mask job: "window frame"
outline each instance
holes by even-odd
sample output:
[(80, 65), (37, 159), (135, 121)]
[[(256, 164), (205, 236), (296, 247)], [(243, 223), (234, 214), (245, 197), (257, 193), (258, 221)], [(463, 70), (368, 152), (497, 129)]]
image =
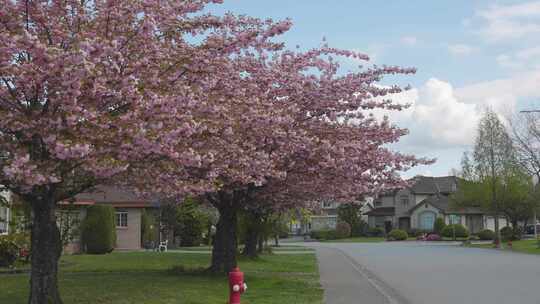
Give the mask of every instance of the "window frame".
[[(128, 211), (122, 210), (119, 210), (115, 211), (115, 224), (116, 228), (124, 229), (128, 228)], [(125, 225), (121, 225), (124, 224), (123, 217), (125, 214)]]
[(409, 196), (405, 195), (401, 195), (400, 197), (400, 201), (402, 206), (409, 206)]

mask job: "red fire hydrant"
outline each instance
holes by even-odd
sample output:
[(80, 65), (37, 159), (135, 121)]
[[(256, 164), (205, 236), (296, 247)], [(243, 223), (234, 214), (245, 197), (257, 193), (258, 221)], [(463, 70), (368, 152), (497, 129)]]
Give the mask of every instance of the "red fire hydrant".
[(247, 290), (247, 286), (244, 280), (244, 275), (237, 266), (229, 274), (229, 285), (230, 293), (229, 304), (240, 304), (240, 298), (241, 294)]

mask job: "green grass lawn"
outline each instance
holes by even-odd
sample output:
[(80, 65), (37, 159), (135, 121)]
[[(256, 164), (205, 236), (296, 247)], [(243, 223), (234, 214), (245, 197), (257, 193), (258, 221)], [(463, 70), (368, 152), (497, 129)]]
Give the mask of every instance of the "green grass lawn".
[[(189, 268), (205, 267), (209, 265), (210, 254), (135, 252), (129, 253), (114, 253), (106, 255), (81, 255), (65, 256), (61, 259), (60, 282), (61, 293), (65, 304), (78, 303), (118, 304), (139, 303), (157, 304), (210, 303), (226, 304), (228, 297), (227, 279), (225, 275), (216, 275), (196, 273), (174, 273), (169, 270), (174, 266), (182, 265)], [(320, 286), (315, 254), (304, 255), (264, 255), (255, 260), (240, 258), (239, 265), (245, 273), (248, 291), (242, 298), (242, 303), (264, 304), (277, 303), (322, 303), (322, 290)], [(27, 274), (0, 274), (0, 303), (21, 304), (26, 303), (29, 277)]]
[[(540, 255), (540, 249), (538, 248), (537, 241), (535, 240), (518, 240), (520, 241), (516, 241), (512, 242), (512, 249), (508, 249), (507, 243), (502, 243), (503, 249), (504, 250), (511, 250), (511, 251), (524, 253), (531, 254), (535, 254)], [(492, 244), (476, 244), (474, 245), (468, 245), (469, 247), (484, 248), (489, 248), (494, 249)]]
[[(292, 245), (280, 245), (279, 247), (271, 246), (272, 250), (275, 251), (315, 251), (313, 250), (315, 249), (302, 246)], [(177, 250), (186, 251), (206, 251), (210, 252), (212, 247), (208, 246), (195, 246), (193, 247), (178, 247)]]

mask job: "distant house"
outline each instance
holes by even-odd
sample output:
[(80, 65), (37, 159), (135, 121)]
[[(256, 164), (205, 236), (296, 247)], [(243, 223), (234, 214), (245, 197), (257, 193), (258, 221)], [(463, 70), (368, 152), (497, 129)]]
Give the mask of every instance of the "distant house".
[[(336, 201), (324, 201), (320, 203), (320, 207), (317, 213), (311, 216), (309, 224), (308, 231), (329, 230), (335, 229), (338, 221), (338, 209), (341, 203)], [(360, 204), (362, 204), (359, 215), (364, 221), (368, 221), (368, 217), (364, 214), (373, 209), (372, 200), (374, 200), (370, 197), (366, 197)]]
[[(410, 180), (411, 186), (379, 194), (374, 200), (374, 208), (367, 213), (369, 227), (381, 227), (388, 231), (394, 228), (404, 229), (402, 230), (419, 229), (429, 231), (433, 229), (436, 217), (444, 218), (446, 224), (459, 223), (467, 227), (471, 233), (476, 233), (483, 229), (489, 229), (494, 230), (494, 217), (486, 213), (479, 208), (451, 208), (450, 195), (456, 192), (459, 186), (458, 178), (453, 176), (434, 177), (418, 176)], [(501, 227), (509, 225), (505, 218), (501, 216), (500, 221)]]
[[(111, 186), (98, 186), (94, 191), (80, 194), (75, 197), (74, 205), (85, 206), (98, 204), (109, 205), (115, 208), (115, 217), (117, 241), (114, 249), (127, 250), (136, 250), (142, 248), (141, 239), (141, 218), (143, 209), (154, 208), (157, 206), (152, 203), (150, 199), (140, 197), (133, 191), (123, 188)], [(80, 208), (80, 214), (81, 220), (86, 215), (85, 208)], [(76, 243), (72, 245), (75, 252), (80, 245)]]
[(10, 201), (10, 194), (7, 192), (0, 192), (0, 199), (7, 204), (4, 204), (0, 203), (0, 235), (4, 235), (9, 233), (9, 228), (10, 218), (10, 216), (11, 218), (9, 205)]

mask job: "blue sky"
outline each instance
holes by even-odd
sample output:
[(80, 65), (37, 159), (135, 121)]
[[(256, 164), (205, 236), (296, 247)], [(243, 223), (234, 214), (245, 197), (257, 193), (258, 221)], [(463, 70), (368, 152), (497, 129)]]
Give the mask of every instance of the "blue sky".
[[(402, 113), (388, 115), (400, 126), (409, 128), (410, 134), (394, 148), (407, 152), (438, 159), (437, 163), (428, 167), (416, 168), (406, 174), (445, 175), (453, 168), (458, 168), (462, 152), (472, 147), (477, 122), (485, 106), (491, 107), (503, 117), (514, 117), (519, 110), (540, 106), (540, 59), (540, 1), (496, 1), (474, 0), (433, 1), (423, 0), (409, 1), (341, 0), (337, 1), (323, 0), (274, 0), (270, 1), (226, 0), (224, 4), (215, 7), (214, 12), (230, 11), (265, 18), (269, 17), (278, 20), (291, 17), (294, 27), (281, 38), (291, 49), (298, 45), (304, 48), (319, 46), (324, 36), (331, 46), (360, 51), (370, 55), (373, 63), (417, 67), (417, 75), (397, 79), (401, 83), (410, 83), (414, 88), (410, 91), (395, 97), (397, 101), (412, 103), (412, 107)], [(344, 60), (344, 69), (354, 69), (358, 63)]]

